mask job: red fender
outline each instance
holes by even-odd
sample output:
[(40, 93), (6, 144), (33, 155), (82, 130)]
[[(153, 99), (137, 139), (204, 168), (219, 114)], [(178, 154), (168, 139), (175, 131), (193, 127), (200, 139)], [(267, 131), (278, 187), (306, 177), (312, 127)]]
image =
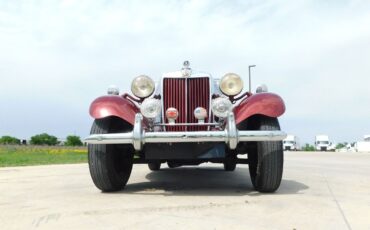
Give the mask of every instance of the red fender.
[(285, 111), (285, 106), (284, 102), (281, 97), (275, 94), (271, 93), (257, 93), (243, 100), (239, 105), (234, 108), (234, 112), (236, 120), (236, 124), (240, 123), (253, 115), (259, 114), (271, 117), (278, 117), (282, 115)]
[(104, 118), (110, 116), (116, 116), (121, 118), (131, 124), (134, 125), (135, 118), (135, 114), (139, 112), (139, 110), (135, 104), (131, 101), (120, 96), (109, 95), (107, 96), (103, 96), (96, 99), (91, 103), (89, 112), (92, 117), (96, 119)]

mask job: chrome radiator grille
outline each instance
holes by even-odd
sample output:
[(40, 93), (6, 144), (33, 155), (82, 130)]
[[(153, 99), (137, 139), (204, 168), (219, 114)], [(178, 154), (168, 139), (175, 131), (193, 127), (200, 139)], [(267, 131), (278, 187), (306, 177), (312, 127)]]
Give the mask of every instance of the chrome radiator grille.
[[(197, 123), (198, 121), (194, 116), (194, 112), (195, 108), (200, 107), (205, 108), (208, 113), (210, 106), (210, 83), (208, 77), (203, 77), (199, 78), (164, 78), (163, 83), (163, 96), (164, 112), (170, 107), (176, 108), (179, 112), (179, 116), (175, 123)], [(207, 130), (207, 126), (175, 126), (171, 127), (167, 126), (165, 131), (202, 131)], [(209, 113), (207, 119), (206, 117), (205, 122), (209, 122)], [(168, 120), (165, 117), (164, 121), (168, 124)]]

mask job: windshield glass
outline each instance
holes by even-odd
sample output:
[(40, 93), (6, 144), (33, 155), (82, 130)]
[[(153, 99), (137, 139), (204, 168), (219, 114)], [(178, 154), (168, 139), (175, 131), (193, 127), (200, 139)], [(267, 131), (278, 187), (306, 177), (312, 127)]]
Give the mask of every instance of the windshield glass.
[(284, 143), (289, 144), (294, 144), (294, 141), (284, 141)]
[(329, 142), (327, 141), (318, 141), (318, 144), (329, 144)]

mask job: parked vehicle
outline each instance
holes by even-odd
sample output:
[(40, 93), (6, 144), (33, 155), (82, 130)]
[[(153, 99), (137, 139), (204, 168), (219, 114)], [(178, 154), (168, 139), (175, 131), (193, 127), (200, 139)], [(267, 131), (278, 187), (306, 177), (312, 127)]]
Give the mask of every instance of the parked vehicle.
[[(237, 164), (248, 164), (252, 183), (255, 189), (261, 192), (274, 192), (279, 186), (281, 181), (283, 169), (283, 148), (282, 141), (287, 135), (280, 130), (278, 119), (285, 111), (285, 106), (281, 97), (276, 94), (267, 92), (267, 87), (263, 85), (258, 87), (255, 94), (248, 92), (242, 93), (243, 82), (240, 76), (234, 73), (225, 74), (221, 80), (216, 80), (208, 73), (193, 71), (189, 66), (189, 62), (185, 61), (182, 70), (164, 74), (157, 87), (150, 77), (143, 75), (138, 76), (132, 81), (131, 90), (133, 95), (126, 93), (120, 96), (118, 88), (112, 86), (108, 90), (108, 95), (100, 97), (93, 101), (90, 107), (90, 114), (95, 120), (92, 126), (91, 135), (87, 137), (90, 174), (96, 187), (104, 191), (115, 191), (123, 189), (129, 179), (133, 164), (147, 164), (152, 171), (160, 170), (161, 164), (166, 163), (171, 168), (187, 165), (198, 165), (205, 162), (222, 163), (226, 171), (234, 171)], [(243, 154), (248, 154), (248, 159), (237, 157)]]
[(331, 141), (330, 143), (329, 136), (327, 135), (316, 135), (315, 138), (315, 147), (317, 151), (335, 151), (335, 147), (333, 143)]
[(354, 144), (354, 148), (356, 152), (370, 152), (370, 135), (364, 135), (363, 140), (364, 141), (359, 141)]
[(287, 135), (287, 136), (283, 141), (283, 146), (284, 150), (289, 151), (296, 151), (300, 149), (299, 142), (299, 140), (297, 136), (293, 135)]

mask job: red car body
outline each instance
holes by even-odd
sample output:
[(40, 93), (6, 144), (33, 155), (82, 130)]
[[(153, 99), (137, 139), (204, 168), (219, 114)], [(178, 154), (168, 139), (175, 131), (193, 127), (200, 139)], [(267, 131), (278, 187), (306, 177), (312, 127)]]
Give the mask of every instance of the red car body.
[(103, 96), (96, 99), (91, 103), (89, 111), (91, 116), (95, 119), (101, 119), (106, 117), (115, 116), (121, 118), (134, 126), (135, 116), (139, 111), (139, 108), (130, 100), (117, 95), (106, 95), (108, 96)]
[[(259, 93), (243, 99), (233, 110), (235, 114), (236, 124), (240, 123), (254, 115), (263, 115), (276, 118), (281, 116), (285, 111), (285, 105), (283, 99), (279, 95), (272, 93)], [(139, 108), (131, 101), (121, 96), (103, 96), (96, 99), (91, 103), (90, 108), (90, 115), (95, 119), (100, 119), (106, 117), (112, 116), (116, 116), (121, 118), (134, 126), (135, 114), (139, 112)]]

